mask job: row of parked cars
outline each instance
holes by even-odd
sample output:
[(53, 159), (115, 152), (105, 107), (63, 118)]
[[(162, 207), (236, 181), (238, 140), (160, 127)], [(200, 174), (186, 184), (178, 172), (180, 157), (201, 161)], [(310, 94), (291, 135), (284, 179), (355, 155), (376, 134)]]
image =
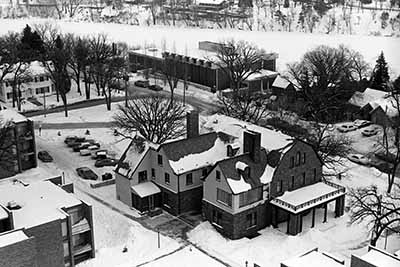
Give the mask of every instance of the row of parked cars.
[(138, 87), (147, 88), (154, 91), (160, 91), (164, 89), (160, 86), (155, 84), (151, 85), (150, 85), (148, 80), (138, 80), (134, 82), (134, 85)]
[[(84, 137), (73, 136), (69, 136), (65, 138), (64, 143), (69, 147), (75, 152), (79, 152), (80, 156), (90, 156), (95, 162), (94, 166), (97, 167), (111, 166), (115, 166), (119, 161), (114, 158), (109, 157), (108, 151), (104, 149), (100, 149), (100, 144), (93, 139), (87, 139)], [(97, 174), (87, 167), (81, 167), (76, 169), (79, 176), (85, 179), (93, 180), (97, 180), (98, 178)], [(102, 175), (102, 180), (108, 180), (112, 178), (112, 173), (106, 173)]]
[(370, 158), (361, 154), (349, 154), (348, 157), (349, 160), (355, 163), (366, 166), (374, 167), (382, 172), (388, 173), (389, 172), (393, 169), (393, 164), (391, 159), (386, 156), (386, 155), (387, 154), (382, 151), (378, 151), (374, 153), (374, 157)]
[[(344, 133), (354, 131), (358, 129), (364, 128), (361, 132), (362, 135), (368, 137), (375, 135), (379, 132), (379, 127), (375, 126), (372, 125), (372, 122), (365, 120), (355, 120), (354, 122), (350, 122), (342, 124), (338, 126), (337, 125), (337, 130)], [(367, 127), (369, 128), (365, 128), (366, 127)]]

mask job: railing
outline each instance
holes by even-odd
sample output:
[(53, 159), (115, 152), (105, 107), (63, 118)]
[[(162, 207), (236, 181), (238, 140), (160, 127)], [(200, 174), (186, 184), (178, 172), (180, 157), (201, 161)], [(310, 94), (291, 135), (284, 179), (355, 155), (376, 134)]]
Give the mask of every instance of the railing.
[(339, 194), (341, 193), (345, 193), (345, 189), (344, 187), (334, 183), (328, 181), (324, 181), (322, 182), (332, 187), (336, 188), (336, 190), (334, 191), (319, 197), (315, 198), (303, 203), (298, 205), (294, 205), (286, 202), (280, 199), (276, 198), (271, 201), (282, 206), (286, 207), (295, 211), (299, 210), (305, 207), (316, 203), (323, 200)]

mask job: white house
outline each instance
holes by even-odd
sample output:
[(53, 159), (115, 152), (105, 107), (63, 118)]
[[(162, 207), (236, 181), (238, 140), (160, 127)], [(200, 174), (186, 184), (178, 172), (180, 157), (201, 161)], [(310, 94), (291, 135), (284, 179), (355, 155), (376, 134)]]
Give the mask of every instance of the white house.
[[(29, 66), (20, 85), (21, 97), (23, 99), (43, 97), (44, 94), (51, 94), (55, 93), (55, 88), (52, 82), (46, 69), (37, 61), (32, 61)], [(9, 73), (5, 75), (2, 83), (0, 83), (0, 100), (4, 102), (11, 102), (13, 98), (12, 96), (13, 88), (12, 90), (13, 73)]]

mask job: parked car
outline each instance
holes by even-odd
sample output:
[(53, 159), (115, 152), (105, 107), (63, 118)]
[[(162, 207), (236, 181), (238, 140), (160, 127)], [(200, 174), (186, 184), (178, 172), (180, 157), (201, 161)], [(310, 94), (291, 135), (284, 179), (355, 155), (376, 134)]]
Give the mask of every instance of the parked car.
[(358, 164), (364, 165), (368, 165), (370, 164), (370, 160), (366, 157), (360, 154), (349, 154), (347, 157), (349, 160)]
[(93, 151), (91, 158), (94, 159), (106, 159), (107, 157), (107, 150), (99, 150), (94, 152)]
[(118, 160), (110, 158), (105, 158), (107, 159), (100, 159), (96, 160), (95, 165), (95, 167), (113, 166), (115, 166), (118, 162)]
[(68, 136), (64, 139), (64, 143), (67, 144), (72, 141), (77, 139), (79, 137), (75, 136)]
[(354, 131), (358, 128), (352, 123), (347, 123), (345, 124), (339, 125), (337, 128), (337, 130), (344, 133), (352, 131)]
[(96, 180), (98, 179), (97, 173), (96, 175), (90, 168), (86, 167), (79, 167), (81, 168), (77, 168), (76, 170), (79, 176), (83, 178), (83, 179)]
[(94, 150), (96, 150), (100, 148), (100, 145), (98, 144), (93, 144), (91, 145), (86, 149), (93, 151)]
[(379, 131), (379, 128), (377, 127), (370, 127), (365, 129), (360, 133), (364, 136), (368, 137), (376, 135)]
[(372, 124), (372, 122), (367, 120), (364, 120), (358, 119), (353, 122), (356, 127), (359, 128), (363, 128)]
[(91, 155), (91, 150), (87, 149), (81, 149), (79, 152), (81, 156), (87, 156)]
[(85, 141), (85, 138), (83, 137), (78, 137), (74, 138), (70, 138), (68, 139), (66, 144), (67, 144), (68, 147), (72, 147)]
[(149, 84), (148, 89), (155, 91), (162, 91), (163, 89), (161, 86), (157, 85), (150, 85)]
[(38, 154), (38, 159), (39, 159), (44, 162), (52, 162), (53, 160), (53, 159), (48, 152), (43, 150), (44, 151), (39, 151)]
[(80, 143), (80, 145), (76, 146), (73, 147), (73, 151), (76, 152), (78, 152), (83, 149), (87, 149), (91, 144), (88, 142), (82, 142), (84, 143)]
[(149, 81), (145, 80), (137, 80), (139, 81), (135, 81), (134, 84), (135, 86), (145, 88), (149, 86)]
[(108, 172), (107, 172), (102, 175), (102, 179), (103, 181), (110, 180), (113, 178), (112, 174)]

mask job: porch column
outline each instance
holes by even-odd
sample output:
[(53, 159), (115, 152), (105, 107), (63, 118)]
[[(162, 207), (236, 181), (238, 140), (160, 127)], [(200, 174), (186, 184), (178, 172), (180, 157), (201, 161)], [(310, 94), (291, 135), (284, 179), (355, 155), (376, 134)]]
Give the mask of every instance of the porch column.
[(335, 200), (335, 216), (336, 218), (342, 216), (344, 214), (344, 210), (345, 196), (343, 196), (345, 195), (341, 196)]
[(301, 232), (302, 217), (301, 214), (291, 214), (290, 212), (289, 216), (288, 225), (288, 234), (292, 235), (296, 235)]
[(327, 221), (327, 203), (325, 203), (324, 206), (324, 218), (323, 223), (326, 223)]
[(311, 227), (312, 229), (315, 225), (315, 206), (312, 210), (312, 223)]

